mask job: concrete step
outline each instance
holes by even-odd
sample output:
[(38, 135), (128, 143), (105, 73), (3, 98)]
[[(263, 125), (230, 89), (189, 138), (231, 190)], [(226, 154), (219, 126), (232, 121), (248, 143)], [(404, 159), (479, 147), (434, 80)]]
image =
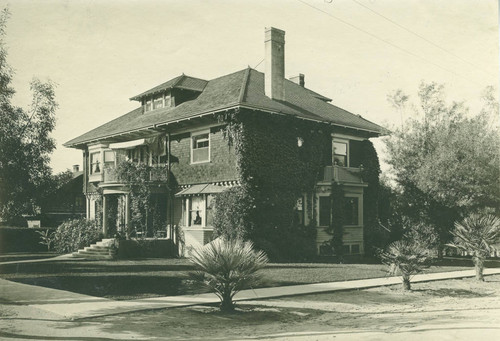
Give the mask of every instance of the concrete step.
[(84, 248), (79, 250), (76, 252), (72, 253), (73, 257), (77, 258), (94, 259), (113, 259), (116, 252), (111, 246), (114, 242), (114, 239), (103, 239), (103, 240)]

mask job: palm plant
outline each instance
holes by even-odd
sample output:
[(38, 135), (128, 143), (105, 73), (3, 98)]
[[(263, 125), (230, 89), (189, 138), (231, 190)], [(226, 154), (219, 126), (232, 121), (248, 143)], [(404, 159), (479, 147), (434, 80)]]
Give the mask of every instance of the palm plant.
[(268, 261), (267, 257), (263, 251), (255, 251), (251, 242), (239, 239), (229, 240), (219, 238), (198, 249), (193, 250), (190, 260), (196, 267), (196, 271), (190, 274), (193, 279), (215, 293), (221, 301), (220, 307), (221, 311), (233, 311), (235, 307), (233, 300), (234, 295), (242, 289), (254, 286), (260, 281), (260, 277), (257, 273), (260, 269), (264, 268)]
[(475, 268), (477, 281), (484, 281), (483, 273), (485, 260), (488, 255), (497, 248), (494, 244), (500, 242), (500, 219), (494, 215), (475, 213), (465, 218), (463, 221), (455, 223), (454, 230), (450, 232), (454, 237), (453, 242), (449, 246), (471, 253)]
[(390, 273), (394, 275), (399, 275), (402, 279), (403, 290), (411, 290), (411, 280), (413, 276), (419, 273), (430, 265), (433, 259), (430, 250), (421, 243), (417, 241), (405, 240), (400, 240), (392, 243), (387, 246), (386, 249), (379, 252), (379, 256), (382, 262), (390, 266)]

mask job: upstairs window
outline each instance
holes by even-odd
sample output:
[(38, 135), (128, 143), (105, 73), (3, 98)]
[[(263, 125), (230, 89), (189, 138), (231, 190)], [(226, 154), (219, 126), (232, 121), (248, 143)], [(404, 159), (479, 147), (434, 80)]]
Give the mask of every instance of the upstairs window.
[(106, 150), (108, 151), (104, 151), (104, 162), (105, 166), (114, 166), (115, 164), (115, 155), (114, 151), (110, 150)]
[(333, 164), (338, 166), (347, 167), (348, 167), (348, 142), (334, 141), (333, 144)]
[(90, 174), (96, 174), (101, 172), (100, 156), (100, 152), (90, 153)]
[(191, 149), (191, 163), (195, 163), (210, 162), (210, 149), (209, 132), (204, 133), (192, 134)]
[(155, 97), (153, 101), (153, 109), (155, 109), (162, 108), (163, 106), (163, 96), (157, 96), (159, 97)]
[(172, 103), (171, 93), (163, 93), (165, 94), (161, 94), (153, 96), (145, 100), (144, 101), (144, 111), (147, 112), (157, 109), (165, 107), (170, 107)]
[(145, 107), (145, 111), (147, 112), (152, 110), (152, 100), (150, 99), (148, 100), (146, 100)]

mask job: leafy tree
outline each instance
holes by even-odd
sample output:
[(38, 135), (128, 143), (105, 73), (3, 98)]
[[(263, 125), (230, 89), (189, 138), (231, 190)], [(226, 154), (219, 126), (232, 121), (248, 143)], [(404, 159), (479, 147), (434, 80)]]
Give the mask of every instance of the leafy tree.
[(7, 51), (4, 43), (6, 23), (10, 12), (5, 8), (0, 15), (0, 218), (13, 223), (24, 214), (35, 214), (44, 195), (44, 191), (50, 183), (51, 169), (49, 165), (51, 152), (55, 149), (55, 140), (49, 136), (55, 126), (55, 113), (57, 106), (55, 99), (54, 84), (49, 81), (45, 83), (35, 79), (31, 82), (31, 89), (33, 96), (31, 105), (27, 110), (14, 106), (11, 101), (15, 91), (11, 86), (13, 71), (7, 63)]
[(252, 243), (248, 241), (244, 242), (240, 239), (228, 240), (221, 238), (215, 240), (199, 249), (193, 250), (190, 260), (195, 266), (197, 271), (192, 273), (191, 276), (194, 280), (213, 291), (221, 300), (220, 310), (225, 311), (233, 311), (235, 307), (233, 300), (234, 295), (242, 289), (249, 288), (259, 283), (258, 270), (264, 268), (268, 262), (267, 257), (263, 251), (254, 251)]
[(392, 274), (401, 276), (403, 290), (411, 290), (411, 280), (413, 276), (417, 274), (430, 265), (432, 258), (430, 251), (424, 244), (408, 240), (400, 240), (392, 243), (387, 246), (386, 249), (379, 252), (379, 256), (382, 262), (390, 267), (390, 273)]
[(477, 281), (484, 281), (483, 274), (485, 260), (496, 248), (494, 244), (500, 242), (500, 219), (494, 215), (474, 213), (467, 217), (462, 222), (456, 222), (454, 230), (451, 232), (454, 237), (453, 242), (449, 246), (457, 248), (464, 251), (472, 253), (473, 260), (475, 265), (476, 277)]
[[(500, 141), (498, 125), (492, 124), (492, 120), (498, 116), (498, 107), (495, 103), (492, 87), (487, 88), (483, 96), (484, 108), (476, 115), (469, 115), (469, 110), (464, 103), (458, 102), (447, 103), (445, 99), (444, 86), (433, 83), (428, 84), (422, 83), (419, 88), (419, 106), (412, 105), (414, 117), (407, 119), (404, 129), (394, 128), (391, 137), (386, 140), (387, 162), (391, 165), (398, 192), (403, 214), (422, 221), (433, 226), (438, 233), (441, 246), (451, 238), (449, 232), (453, 227), (453, 223), (468, 213), (482, 207), (496, 208), (500, 207), (500, 156), (498, 148)], [(407, 97), (400, 94), (392, 99), (396, 107), (406, 107)]]

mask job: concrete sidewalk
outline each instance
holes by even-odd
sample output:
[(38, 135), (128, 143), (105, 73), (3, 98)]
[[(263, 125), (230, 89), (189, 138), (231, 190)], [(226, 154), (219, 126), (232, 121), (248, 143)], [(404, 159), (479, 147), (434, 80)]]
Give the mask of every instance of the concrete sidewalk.
[[(136, 311), (180, 307), (202, 304), (218, 303), (219, 299), (213, 294), (186, 295), (150, 298), (126, 301), (117, 301), (59, 290), (23, 284), (0, 279), (0, 301), (6, 301), (18, 304), (28, 305), (32, 307), (46, 312), (60, 320), (73, 319), (79, 319), (118, 314)], [(240, 291), (235, 297), (235, 301), (240, 301), (319, 293), (368, 288), (381, 286), (401, 284), (399, 277), (384, 277), (371, 279), (287, 286)], [(416, 275), (411, 282), (421, 282), (468, 277), (472, 277), (476, 274), (473, 270), (426, 274)], [(485, 269), (485, 275), (500, 274), (500, 269)]]

